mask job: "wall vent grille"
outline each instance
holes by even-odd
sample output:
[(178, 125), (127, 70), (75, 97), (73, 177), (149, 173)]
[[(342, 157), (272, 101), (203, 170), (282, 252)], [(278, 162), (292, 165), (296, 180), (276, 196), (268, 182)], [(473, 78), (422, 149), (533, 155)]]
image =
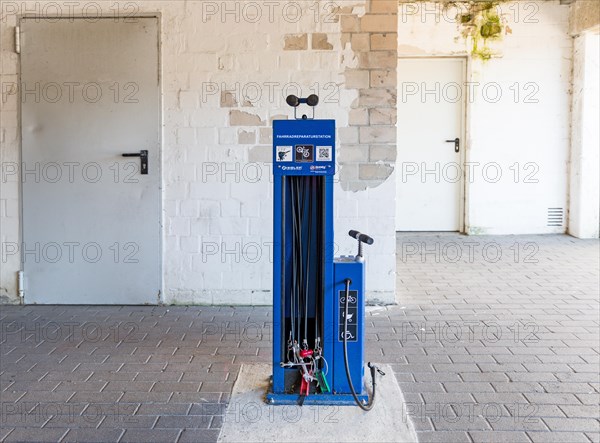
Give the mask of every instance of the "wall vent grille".
[(562, 227), (564, 222), (564, 208), (548, 208), (547, 219), (547, 227)]

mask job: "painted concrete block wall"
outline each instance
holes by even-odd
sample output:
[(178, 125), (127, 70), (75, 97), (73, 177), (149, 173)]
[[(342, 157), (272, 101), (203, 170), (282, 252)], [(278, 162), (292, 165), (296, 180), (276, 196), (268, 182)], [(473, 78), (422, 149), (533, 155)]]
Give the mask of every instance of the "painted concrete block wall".
[[(567, 210), (567, 184), (570, 138), (570, 91), (572, 52), (572, 40), (569, 34), (569, 7), (560, 5), (558, 1), (543, 2), (504, 2), (499, 9), (513, 32), (491, 46), (497, 56), (486, 62), (469, 57), (468, 79), (463, 91), (469, 95), (467, 107), (467, 163), (466, 171), (472, 170), (466, 188), (466, 231), (471, 234), (512, 234), (565, 232), (566, 221), (559, 227), (547, 226), (548, 208), (563, 208), (565, 215)], [(399, 57), (438, 56), (469, 56), (468, 46), (460, 34), (455, 10), (444, 10), (440, 3), (401, 3), (399, 14)], [(398, 130), (402, 131), (402, 122), (398, 123)]]
[[(393, 303), (395, 290), (394, 184), (390, 178), (395, 152), (395, 96), (396, 26), (396, 1), (359, 1), (325, 2), (212, 2), (156, 1), (95, 3), (101, 10), (77, 2), (4, 2), (1, 26), (1, 81), (4, 88), (18, 88), (18, 56), (14, 52), (14, 30), (17, 14), (27, 14), (95, 17), (98, 12), (114, 18), (115, 10), (123, 14), (161, 13), (163, 128), (162, 160), (164, 241), (163, 246), (163, 288), (165, 303), (248, 304), (271, 304), (272, 241), (271, 120), (292, 115), (283, 98), (288, 94), (320, 94), (319, 117), (337, 119), (340, 169), (336, 185), (336, 253), (354, 253), (355, 244), (345, 233), (352, 227), (372, 234), (377, 242), (368, 250), (368, 272), (369, 300)], [(1, 161), (19, 163), (19, 148), (17, 93), (8, 93), (2, 104)], [(18, 176), (1, 185), (1, 242), (20, 242)], [(2, 263), (0, 293), (8, 302), (17, 302), (16, 272), (21, 268), (17, 258)]]

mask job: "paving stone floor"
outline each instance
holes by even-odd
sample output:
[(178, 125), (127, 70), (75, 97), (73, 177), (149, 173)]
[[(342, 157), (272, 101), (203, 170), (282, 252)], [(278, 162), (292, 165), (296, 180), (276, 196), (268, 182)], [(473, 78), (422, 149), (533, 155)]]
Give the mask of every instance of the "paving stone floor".
[[(369, 308), (367, 352), (369, 360), (390, 363), (405, 395), (404, 411), (411, 417), (421, 442), (600, 442), (599, 243), (560, 236), (468, 237), (451, 234), (398, 235), (398, 306)], [(271, 360), (271, 309), (246, 307), (0, 306), (0, 441), (197, 442), (216, 441), (223, 419), (244, 419), (243, 411), (233, 418), (223, 414), (241, 364)]]

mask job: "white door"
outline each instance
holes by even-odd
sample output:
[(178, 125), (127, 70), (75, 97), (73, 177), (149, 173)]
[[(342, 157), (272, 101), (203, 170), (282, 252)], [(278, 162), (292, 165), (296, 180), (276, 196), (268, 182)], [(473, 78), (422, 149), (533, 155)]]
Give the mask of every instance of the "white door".
[(400, 59), (398, 66), (398, 149), (396, 173), (397, 177), (397, 196), (396, 231), (460, 231), (462, 222), (463, 156), (464, 145), (463, 128), (465, 101), (465, 61), (461, 59)]
[[(160, 235), (159, 81), (158, 22), (156, 18), (139, 18), (132, 20), (42, 19), (26, 18), (21, 20), (21, 71), (23, 230), (22, 254), (26, 303), (71, 304), (156, 304), (160, 295)], [(141, 167), (147, 151), (147, 170)], [(123, 154), (139, 155), (125, 158)]]

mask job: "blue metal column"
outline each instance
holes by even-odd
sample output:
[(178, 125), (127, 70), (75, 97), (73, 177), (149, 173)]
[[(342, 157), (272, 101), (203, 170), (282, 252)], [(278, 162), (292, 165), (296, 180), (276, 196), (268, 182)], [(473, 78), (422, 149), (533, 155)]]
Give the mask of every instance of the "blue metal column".
[[(330, 390), (313, 391), (317, 384), (312, 380), (313, 393), (301, 396), (303, 403), (309, 405), (355, 405), (345, 372), (342, 336), (344, 309), (343, 303), (344, 279), (351, 278), (352, 300), (348, 309), (349, 323), (348, 357), (352, 381), (361, 401), (367, 401), (363, 380), (364, 342), (364, 265), (353, 258), (334, 260), (334, 237), (333, 230), (334, 208), (335, 140), (335, 120), (277, 120), (273, 122), (274, 225), (273, 302), (273, 374), (272, 387), (266, 398), (271, 404), (297, 404), (299, 400), (298, 379), (302, 380), (298, 363), (292, 363), (291, 367), (282, 368), (281, 363), (288, 363), (288, 333), (293, 313), (290, 307), (292, 294), (297, 294), (300, 286), (307, 306), (305, 317), (314, 328), (317, 317), (320, 325), (322, 356), (327, 362), (326, 366), (321, 359), (314, 365), (328, 371), (326, 377)], [(304, 245), (305, 238), (300, 234), (309, 227), (319, 234)], [(293, 284), (294, 271), (302, 268), (301, 277), (310, 268), (310, 277), (302, 277)], [(313, 340), (315, 332), (303, 333), (302, 339)], [(310, 209), (306, 215), (303, 208), (310, 203)], [(314, 343), (310, 343), (306, 352), (312, 349)], [(304, 362), (311, 361), (302, 356)], [(294, 200), (297, 206), (293, 209)]]
[(285, 254), (284, 253), (283, 234), (284, 230), (282, 225), (283, 221), (282, 212), (284, 206), (283, 197), (283, 180), (281, 175), (274, 175), (274, 182), (273, 242), (273, 326), (272, 330), (273, 338), (273, 393), (285, 393), (284, 376), (284, 369), (280, 367), (280, 363), (283, 359), (282, 350), (285, 345), (283, 338), (285, 323), (285, 316), (283, 298), (285, 291), (283, 288), (283, 274)]
[(320, 189), (324, 212), (323, 219), (317, 222), (317, 227), (322, 229), (323, 246), (317, 246), (323, 250), (323, 295), (324, 305), (322, 315), (324, 330), (322, 339), (323, 355), (328, 363), (333, 361), (332, 334), (328, 331), (333, 320), (333, 310), (329, 301), (333, 286), (333, 176), (335, 172), (335, 120), (306, 120), (274, 120), (273, 125), (273, 163), (274, 185), (273, 228), (274, 244), (273, 283), (273, 394), (286, 394), (286, 372), (298, 369), (284, 369), (279, 365), (287, 359), (286, 321), (291, 316), (289, 294), (291, 277), (289, 259), (291, 255), (291, 233), (292, 227), (289, 215), (291, 204), (286, 187), (287, 179), (292, 176), (319, 177), (322, 185)]

